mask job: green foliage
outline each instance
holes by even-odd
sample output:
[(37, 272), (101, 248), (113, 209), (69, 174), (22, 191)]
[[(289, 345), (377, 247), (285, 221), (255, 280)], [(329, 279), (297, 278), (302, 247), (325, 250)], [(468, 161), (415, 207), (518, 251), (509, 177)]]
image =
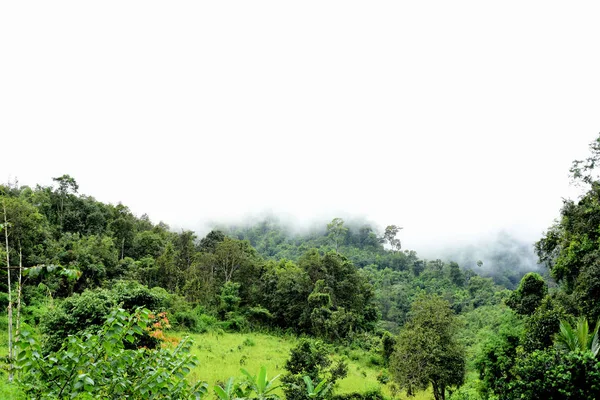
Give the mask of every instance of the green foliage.
[(213, 253), (215, 250), (218, 244), (224, 241), (225, 237), (224, 233), (218, 230), (212, 230), (208, 235), (201, 240), (198, 247), (200, 252), (207, 253)]
[(411, 308), (411, 318), (399, 335), (395, 350), (390, 361), (390, 369), (396, 382), (410, 394), (418, 390), (426, 390), (431, 384), (436, 400), (444, 399), (448, 388), (461, 386), (464, 382), (465, 368), (465, 355), (463, 347), (459, 344), (456, 337), (458, 326), (458, 322), (447, 301), (435, 296), (429, 297), (424, 296), (415, 301)]
[(507, 305), (513, 309), (518, 313), (524, 315), (529, 315), (533, 314), (546, 295), (548, 290), (543, 278), (538, 273), (528, 273), (523, 277), (517, 290), (513, 292), (507, 300)]
[(246, 377), (247, 383), (258, 399), (268, 399), (279, 398), (275, 396), (271, 393), (279, 387), (275, 385), (275, 381), (278, 379), (279, 375), (277, 375), (270, 380), (268, 379), (267, 374), (266, 367), (262, 366), (257, 376), (250, 374), (247, 370), (242, 368), (241, 371)]
[(87, 331), (91, 332), (95, 331), (100, 327), (116, 304), (116, 300), (113, 294), (107, 290), (85, 291), (82, 295), (76, 294), (66, 299), (57, 307), (49, 312), (43, 320), (40, 328), (45, 337), (43, 346), (46, 351), (55, 351), (59, 349), (68, 336)]
[(504, 326), (496, 336), (490, 336), (484, 346), (476, 361), (476, 366), (479, 372), (482, 383), (481, 391), (485, 398), (493, 394), (500, 399), (510, 399), (512, 395), (510, 386), (516, 378), (513, 369), (516, 362), (520, 338), (522, 332), (520, 328), (515, 326)]
[(309, 376), (304, 376), (303, 379), (306, 385), (307, 395), (310, 399), (324, 398), (331, 389), (331, 384), (327, 384), (327, 380), (323, 379), (315, 386), (312, 380)]
[[(49, 311), (43, 320), (41, 326), (41, 331), (44, 335), (45, 339), (43, 347), (47, 351), (57, 351), (68, 336), (80, 333), (93, 333), (100, 327), (114, 307), (119, 304), (127, 310), (132, 311), (139, 307), (149, 307), (158, 312), (166, 300), (160, 295), (137, 283), (131, 282), (120, 282), (111, 290), (87, 290), (80, 294), (76, 294), (64, 300), (54, 309)], [(158, 343), (145, 335), (145, 345), (152, 347)]]
[(386, 397), (382, 393), (380, 389), (372, 389), (362, 393), (357, 393), (357, 392), (341, 394), (337, 394), (332, 396), (332, 400), (386, 400)]
[(393, 335), (386, 331), (381, 338), (381, 350), (384, 361), (386, 366), (389, 365), (389, 362), (394, 350), (396, 344), (396, 340)]
[(581, 353), (590, 352), (595, 358), (600, 350), (600, 344), (598, 335), (600, 327), (600, 319), (597, 323), (596, 326), (592, 332), (590, 332), (588, 322), (584, 317), (579, 317), (574, 328), (568, 321), (562, 320), (560, 322), (560, 330), (556, 337), (556, 341), (559, 347), (571, 352), (579, 352)]
[(327, 226), (328, 238), (333, 244), (335, 248), (336, 252), (337, 252), (341, 243), (343, 242), (348, 231), (348, 228), (345, 227), (343, 219), (339, 218), (334, 218)]
[[(339, 218), (302, 234), (294, 233), (271, 217), (251, 225), (227, 230), (229, 237), (216, 229), (200, 240), (190, 231), (172, 232), (165, 223), (153, 224), (145, 214), (138, 218), (126, 206), (105, 204), (77, 193), (78, 185), (71, 176), (56, 178), (56, 187), (0, 187), (7, 204), (12, 231), (10, 236), (11, 258), (16, 256), (16, 245), (22, 244), (25, 268), (33, 267), (25, 276), (22, 316), (25, 321), (40, 325), (44, 351), (57, 351), (69, 335), (95, 334), (112, 308), (118, 305), (130, 312), (140, 306), (168, 313), (174, 327), (192, 332), (212, 332), (222, 338), (223, 330), (247, 332), (256, 329), (312, 335), (332, 343), (353, 345), (347, 353), (368, 366), (386, 366), (394, 347), (394, 338), (389, 334), (380, 339), (378, 328), (396, 332), (409, 320), (410, 305), (424, 294), (436, 295), (448, 301), (452, 310), (465, 316), (477, 309), (493, 310), (507, 295), (494, 282), (452, 262), (420, 260), (413, 251), (402, 251), (397, 234), (401, 228), (391, 225), (382, 233), (363, 221), (344, 221)], [(595, 267), (587, 267), (574, 281), (575, 293), (573, 298), (587, 317), (596, 313), (598, 292)], [(314, 388), (326, 377), (326, 386), (333, 385), (332, 376), (343, 375), (345, 367), (342, 363), (321, 368), (322, 379), (308, 375)], [(159, 341), (143, 334), (132, 344), (125, 340), (124, 349), (143, 345), (154, 347)], [(474, 339), (462, 338), (475, 351), (483, 334), (482, 328)], [(295, 384), (306, 398), (304, 375), (298, 374)], [(552, 321), (540, 314), (540, 326), (550, 326)], [(360, 381), (366, 372), (352, 370), (353, 378)], [(493, 319), (480, 318), (477, 323), (494, 325)], [(69, 280), (80, 271), (81, 280)], [(236, 369), (243, 357), (235, 358)], [(7, 296), (0, 292), (0, 301)], [(56, 270), (52, 265), (65, 266)]]
[(523, 346), (526, 352), (530, 352), (547, 348), (553, 344), (555, 335), (559, 330), (560, 320), (566, 318), (567, 314), (562, 305), (553, 297), (547, 296), (533, 314), (526, 319), (525, 332), (524, 331)]
[(244, 397), (243, 389), (238, 385), (234, 385), (234, 378), (231, 376), (223, 386), (219, 385), (215, 385), (213, 389), (215, 393), (220, 400), (232, 400)]
[(449, 277), (452, 283), (453, 283), (457, 286), (463, 286), (464, 284), (464, 276), (457, 263), (452, 261), (449, 265)]
[(401, 241), (395, 237), (402, 228), (395, 225), (390, 225), (385, 228), (385, 231), (383, 237), (384, 242), (389, 244), (391, 248), (395, 251), (401, 251)]
[(220, 298), (220, 308), (223, 313), (227, 313), (237, 311), (241, 300), (241, 298), (239, 295), (240, 284), (238, 283), (229, 281), (224, 284), (221, 289)]
[[(290, 352), (290, 356), (285, 365), (287, 373), (283, 375), (282, 380), (284, 387), (284, 391), (287, 400), (298, 400), (311, 398), (306, 387), (306, 377), (312, 382), (321, 382), (325, 379), (333, 387), (336, 381), (345, 377), (348, 373), (346, 365), (342, 360), (333, 365), (331, 360), (328, 355), (328, 350), (324, 344), (320, 342), (307, 339), (301, 339), (296, 346)], [(329, 395), (329, 390), (322, 395), (324, 396)]]
[(153, 399), (163, 398), (198, 399), (207, 394), (207, 384), (200, 382), (193, 385), (186, 380), (186, 376), (197, 363), (197, 359), (188, 354), (192, 343), (185, 338), (174, 350), (161, 349), (151, 350), (143, 348), (126, 349), (123, 342), (134, 343), (139, 336), (143, 335), (152, 320), (149, 310), (138, 309), (131, 314), (120, 308), (112, 311), (98, 333), (70, 336), (67, 343), (58, 350), (44, 356), (40, 345), (30, 332), (23, 330), (17, 344), (18, 351), (17, 364), (20, 371), (19, 383), (29, 398), (59, 399), (82, 398), (120, 398)]
[(542, 351), (535, 351), (525, 356), (518, 358), (513, 372), (515, 377), (508, 386), (505, 396), (499, 396), (500, 399), (511, 399), (515, 398), (560, 400), (575, 399), (593, 399), (600, 398), (600, 363), (590, 352), (582, 353), (577, 352), (561, 353), (551, 349)]

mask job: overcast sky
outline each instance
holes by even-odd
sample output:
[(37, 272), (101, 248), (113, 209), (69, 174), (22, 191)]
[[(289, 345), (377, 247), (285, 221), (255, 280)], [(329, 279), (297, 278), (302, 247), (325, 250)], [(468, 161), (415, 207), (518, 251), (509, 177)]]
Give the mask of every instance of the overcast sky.
[(423, 249), (465, 243), (503, 228), (526, 240), (536, 240), (558, 214), (562, 198), (570, 195), (568, 172), (571, 160), (587, 156), (587, 145), (600, 133), (600, 4), (596, 1), (561, 2), (547, 1), (403, 1), (271, 1), (117, 1), (5, 1), (0, 6), (0, 180), (19, 179), (20, 184), (50, 184), (53, 177), (68, 173), (77, 179), (81, 192), (110, 203), (124, 202), (138, 215), (148, 213), (153, 221), (163, 220), (176, 228), (199, 229), (207, 220), (236, 219), (268, 209), (299, 221), (350, 215), (363, 216), (384, 226), (393, 223), (403, 226), (402, 239), (405, 248)]

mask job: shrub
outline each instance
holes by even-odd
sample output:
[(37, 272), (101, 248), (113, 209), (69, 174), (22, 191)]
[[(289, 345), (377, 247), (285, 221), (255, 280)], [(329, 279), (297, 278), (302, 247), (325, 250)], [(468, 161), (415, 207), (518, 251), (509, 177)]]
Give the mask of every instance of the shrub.
[(59, 349), (66, 338), (70, 335), (76, 334), (80, 332), (91, 332), (97, 329), (104, 321), (112, 308), (116, 306), (116, 300), (114, 294), (107, 290), (87, 290), (80, 294), (76, 294), (63, 300), (58, 307), (50, 311), (44, 318), (41, 325), (41, 331), (45, 336), (44, 351), (55, 351)]
[(198, 316), (193, 312), (179, 312), (174, 315), (175, 322), (178, 327), (184, 329), (188, 330), (192, 332), (198, 332)]
[[(156, 311), (163, 308), (165, 299), (159, 292), (155, 292), (136, 282), (118, 282), (112, 290), (103, 289), (87, 290), (80, 294), (76, 294), (63, 300), (55, 309), (49, 311), (44, 317), (41, 324), (41, 331), (45, 336), (45, 342), (43, 347), (46, 352), (58, 350), (67, 337), (78, 333), (94, 333), (104, 322), (113, 308), (119, 304), (127, 311), (131, 312), (139, 307), (145, 307)], [(155, 340), (145, 336), (144, 345), (152, 347), (157, 344)]]
[(29, 331), (23, 329), (17, 343), (17, 365), (21, 373), (19, 384), (29, 398), (59, 399), (70, 398), (111, 398), (198, 399), (207, 393), (207, 384), (200, 382), (192, 385), (185, 379), (191, 368), (197, 364), (197, 359), (188, 354), (192, 343), (189, 339), (184, 339), (174, 350), (162, 349), (151, 350), (144, 348), (126, 349), (124, 343), (133, 343), (150, 328), (153, 320), (150, 311), (140, 309), (131, 314), (121, 308), (110, 312), (109, 317), (97, 333), (88, 333), (71, 336), (62, 348), (47, 355), (43, 355), (41, 347)]
[(212, 330), (218, 328), (218, 321), (216, 317), (209, 315), (205, 314), (201, 314), (198, 318), (197, 329), (197, 333), (204, 333)]
[(226, 314), (226, 321), (222, 321), (220, 325), (226, 330), (237, 332), (244, 331), (248, 328), (248, 322), (244, 316), (236, 312), (230, 312)]
[[(347, 374), (347, 366), (345, 362), (341, 361), (332, 366), (332, 362), (328, 355), (329, 353), (328, 348), (321, 342), (315, 341), (308, 339), (301, 339), (296, 347), (290, 351), (290, 358), (286, 361), (285, 368), (287, 372), (282, 378), (283, 388), (284, 393), (287, 400), (305, 400), (309, 398), (305, 387), (305, 376), (308, 376), (312, 382), (321, 382), (324, 378), (332, 387), (337, 380), (344, 378)], [(326, 394), (330, 396), (331, 392)]]

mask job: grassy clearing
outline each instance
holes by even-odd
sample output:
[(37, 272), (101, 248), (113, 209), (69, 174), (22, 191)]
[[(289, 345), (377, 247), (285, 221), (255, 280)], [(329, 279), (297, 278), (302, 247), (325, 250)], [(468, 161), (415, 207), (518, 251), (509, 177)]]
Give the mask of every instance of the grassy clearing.
[[(269, 377), (284, 373), (284, 366), (289, 354), (290, 349), (297, 344), (297, 338), (292, 336), (275, 336), (259, 333), (208, 333), (190, 335), (194, 342), (192, 353), (200, 359), (200, 365), (192, 370), (189, 377), (192, 381), (202, 380), (208, 382), (211, 388), (209, 398), (216, 398), (212, 393), (212, 386), (223, 382), (232, 376), (239, 380), (243, 378), (239, 368), (244, 368), (254, 374), (258, 372), (261, 366), (266, 366)], [(380, 388), (383, 394), (391, 398), (389, 387), (378, 382), (377, 377), (382, 368), (373, 364), (371, 355), (364, 351), (338, 347), (332, 355), (334, 359), (345, 358), (348, 364), (348, 377), (338, 382), (335, 392), (340, 393), (363, 392), (374, 389)], [(0, 400), (20, 400), (25, 398), (14, 384), (9, 385), (5, 371), (0, 371)], [(0, 356), (6, 356), (7, 352), (6, 333), (0, 333)], [(413, 400), (428, 400), (432, 398), (431, 392), (423, 392), (416, 395)], [(175, 333), (170, 336), (181, 337), (188, 335), (184, 333)], [(399, 398), (407, 398), (404, 393)], [(278, 394), (283, 394), (279, 389)]]
[[(292, 336), (281, 337), (258, 333), (207, 333), (190, 335), (194, 341), (193, 352), (200, 360), (200, 365), (194, 369), (190, 375), (191, 380), (202, 380), (208, 382), (212, 390), (212, 386), (223, 382), (232, 376), (242, 380), (240, 368), (244, 368), (253, 374), (258, 372), (261, 366), (266, 366), (268, 374), (271, 377), (285, 372), (284, 366), (289, 354), (290, 349), (295, 346), (298, 339)], [(371, 355), (361, 350), (351, 350), (344, 348), (337, 348), (336, 352), (332, 355), (334, 359), (345, 358), (348, 364), (348, 376), (339, 382), (336, 388), (336, 393), (364, 392), (370, 390), (379, 388), (385, 396), (392, 397), (388, 387), (379, 383), (377, 377), (382, 368), (370, 364)], [(432, 395), (428, 392), (418, 393), (413, 399), (418, 400), (430, 399)]]

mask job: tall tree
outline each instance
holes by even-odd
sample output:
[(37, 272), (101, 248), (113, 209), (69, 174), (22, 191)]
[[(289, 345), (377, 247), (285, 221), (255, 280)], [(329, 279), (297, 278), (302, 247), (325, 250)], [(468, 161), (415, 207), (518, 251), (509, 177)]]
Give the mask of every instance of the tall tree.
[(457, 319), (453, 313), (448, 302), (437, 296), (429, 297), (424, 296), (417, 299), (411, 307), (411, 318), (398, 336), (396, 348), (390, 361), (390, 368), (397, 383), (410, 394), (414, 394), (416, 390), (426, 390), (431, 384), (435, 400), (446, 400), (446, 390), (451, 387), (457, 387), (463, 384), (465, 372), (465, 351), (456, 338), (458, 326)]
[(581, 313), (591, 320), (595, 320), (600, 317), (600, 302), (596, 301), (600, 293), (600, 251), (597, 246), (600, 241), (600, 184), (598, 177), (598, 168), (600, 161), (600, 135), (590, 146), (591, 154), (587, 159), (574, 161), (571, 170), (571, 176), (574, 182), (579, 184), (587, 190), (577, 201), (569, 200), (564, 200), (559, 219), (535, 245), (539, 261), (546, 264), (550, 271), (551, 276), (560, 284), (567, 294), (572, 294), (579, 304)]
[(395, 225), (390, 225), (385, 228), (384, 237), (383, 235), (384, 242), (389, 244), (393, 251), (397, 252), (401, 250), (401, 240), (396, 238), (396, 237), (400, 230), (404, 229)]
[(131, 248), (134, 237), (134, 224), (135, 218), (129, 209), (129, 208), (119, 203), (113, 210), (114, 218), (109, 225), (110, 230), (111, 230), (116, 241), (120, 248), (120, 259), (124, 258), (126, 254), (126, 249)]
[(328, 237), (331, 242), (335, 245), (335, 251), (338, 252), (340, 244), (342, 243), (349, 229), (345, 227), (343, 219), (339, 218), (334, 218), (327, 226)]
[(73, 177), (67, 174), (66, 174), (59, 177), (51, 178), (59, 185), (55, 192), (58, 195), (59, 199), (57, 207), (57, 212), (61, 228), (62, 228), (64, 224), (65, 208), (69, 194), (75, 194), (78, 192), (79, 186)]

